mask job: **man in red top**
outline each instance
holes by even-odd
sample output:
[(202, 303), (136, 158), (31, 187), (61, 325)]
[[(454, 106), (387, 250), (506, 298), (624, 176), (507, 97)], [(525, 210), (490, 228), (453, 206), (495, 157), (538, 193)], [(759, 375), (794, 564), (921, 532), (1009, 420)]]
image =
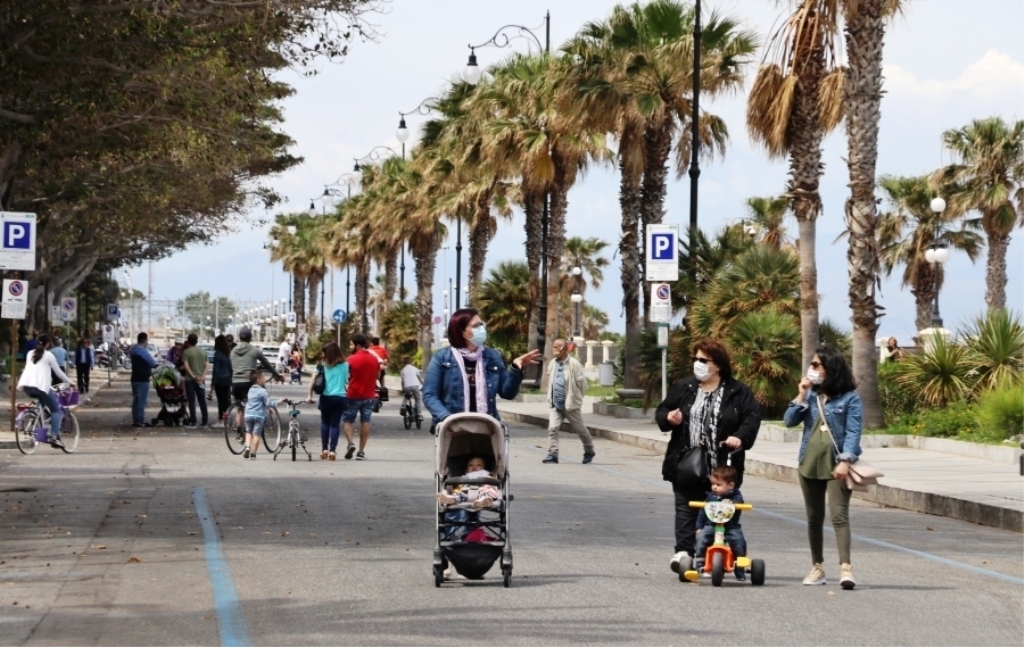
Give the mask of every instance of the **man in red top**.
[(379, 359), (367, 349), (367, 338), (362, 334), (354, 334), (351, 339), (354, 351), (347, 360), (349, 367), (349, 379), (346, 393), (347, 409), (343, 414), (344, 430), (348, 445), (345, 458), (351, 459), (355, 451), (353, 426), (358, 412), (361, 421), (359, 450), (356, 456), (357, 460), (365, 459), (364, 451), (370, 432), (370, 421), (376, 398), (376, 383), (380, 367)]
[(380, 370), (379, 379), (381, 387), (384, 387), (384, 380), (386, 373), (386, 366), (389, 359), (389, 355), (387, 349), (380, 345), (380, 338), (375, 336), (370, 341), (369, 352), (378, 358), (380, 363)]

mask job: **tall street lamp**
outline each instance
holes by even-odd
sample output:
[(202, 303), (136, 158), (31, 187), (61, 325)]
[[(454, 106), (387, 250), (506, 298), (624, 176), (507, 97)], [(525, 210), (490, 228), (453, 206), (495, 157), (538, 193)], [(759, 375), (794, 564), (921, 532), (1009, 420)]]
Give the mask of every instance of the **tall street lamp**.
[(940, 276), (943, 264), (949, 259), (949, 253), (944, 244), (940, 244), (940, 229), (939, 224), (942, 212), (946, 209), (946, 201), (940, 197), (935, 197), (930, 204), (931, 210), (935, 213), (934, 230), (931, 248), (926, 251), (925, 256), (926, 261), (932, 265), (934, 280), (934, 304), (931, 323), (931, 327), (937, 330), (944, 328), (939, 309), (939, 298)]
[[(331, 184), (325, 186), (325, 191), (330, 190), (332, 196), (341, 196), (340, 190), (336, 188), (344, 184), (347, 188), (346, 199), (351, 198), (352, 188), (359, 183), (359, 175), (352, 173), (343, 174)], [(351, 316), (351, 305), (350, 301), (351, 289), (351, 264), (346, 262), (346, 316)]]
[[(521, 25), (511, 24), (503, 26), (487, 41), (479, 45), (469, 45), (470, 54), (462, 75), (464, 80), (471, 85), (476, 85), (483, 75), (475, 54), (475, 49), (490, 46), (501, 48), (509, 46), (512, 39), (521, 37), (533, 40), (546, 53), (550, 53), (550, 12), (546, 12), (543, 25), (545, 37), (543, 46), (540, 39), (533, 30)], [(538, 311), (537, 345), (542, 354), (545, 348), (548, 287), (547, 241), (549, 224), (549, 193), (545, 190), (542, 213), (541, 262), (541, 296)], [(537, 381), (539, 385), (543, 369), (543, 362), (537, 368)], [(518, 30), (511, 37), (504, 31), (508, 29)]]
[(579, 266), (572, 267), (572, 273), (574, 277), (574, 290), (571, 296), (571, 300), (575, 305), (575, 323), (573, 337), (577, 338), (582, 336), (581, 331), (581, 304), (583, 297), (580, 288), (580, 280), (582, 271)]
[[(694, 40), (693, 53), (694, 64), (692, 94), (691, 125), (691, 160), (689, 169), (690, 183), (690, 205), (689, 224), (690, 232), (689, 236), (692, 244), (698, 225), (698, 180), (700, 173), (698, 155), (700, 150), (699, 129), (699, 99), (701, 75), (700, 60), (701, 50), (702, 30), (700, 14), (701, 10), (701, 0), (696, 0), (695, 7), (693, 36)], [(696, 276), (696, 263), (691, 265), (691, 275)]]
[[(423, 115), (428, 115), (432, 108), (426, 103), (436, 98), (429, 97), (421, 102), (417, 107), (410, 111), (400, 112), (400, 120), (398, 128), (396, 131), (396, 137), (401, 144), (401, 151), (402, 159), (405, 160), (405, 142), (410, 138), (410, 133), (405, 121), (405, 116), (416, 113)], [(405, 242), (403, 239), (401, 250), (399, 300), (404, 302), (405, 298), (404, 278), (405, 272)]]

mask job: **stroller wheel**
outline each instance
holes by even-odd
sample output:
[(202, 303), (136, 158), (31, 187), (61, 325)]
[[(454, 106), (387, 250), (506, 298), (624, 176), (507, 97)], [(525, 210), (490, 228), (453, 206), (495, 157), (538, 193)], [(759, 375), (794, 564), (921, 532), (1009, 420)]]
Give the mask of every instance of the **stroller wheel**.
[(444, 570), (442, 566), (435, 565), (433, 568), (434, 574), (435, 587), (439, 588), (443, 582), (444, 576)]
[(511, 588), (511, 575), (512, 571), (509, 567), (509, 569), (503, 569), (503, 584), (504, 588)]

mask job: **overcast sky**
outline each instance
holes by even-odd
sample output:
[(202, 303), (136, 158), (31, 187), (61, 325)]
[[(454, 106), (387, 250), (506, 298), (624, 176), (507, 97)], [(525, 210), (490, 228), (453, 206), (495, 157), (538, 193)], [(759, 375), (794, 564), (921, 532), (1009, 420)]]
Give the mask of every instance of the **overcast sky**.
[[(399, 115), (441, 91), (466, 62), (468, 44), (486, 41), (502, 25), (513, 23), (534, 27), (543, 39), (543, 15), (550, 9), (552, 46), (559, 46), (587, 21), (606, 18), (615, 3), (607, 0), (542, 1), (392, 0), (375, 20), (380, 35), (376, 42), (356, 42), (343, 64), (320, 64), (318, 74), (308, 79), (289, 71), (280, 76), (297, 90), (284, 104), (284, 129), (296, 142), (293, 152), (306, 162), (269, 182), (287, 201), (272, 213), (252, 212), (254, 224), (211, 245), (191, 248), (153, 265), (153, 299), (173, 299), (199, 289), (236, 299), (269, 300), (287, 295), (287, 278), (277, 263), (273, 269), (263, 248), (274, 212), (305, 210), (326, 184), (351, 171), (353, 162), (379, 144), (399, 148), (395, 135)], [(918, 176), (951, 161), (941, 147), (941, 132), (995, 114), (1007, 120), (1024, 118), (1024, 4), (1018, 0), (913, 0), (888, 31), (884, 49), (885, 79), (877, 173)], [(726, 120), (732, 137), (725, 158), (703, 166), (700, 181), (700, 227), (708, 233), (743, 217), (746, 197), (781, 194), (786, 180), (786, 162), (769, 162), (763, 151), (753, 148), (744, 125), (745, 92), (701, 105)], [(822, 316), (849, 330), (845, 241), (834, 242), (843, 230), (842, 207), (847, 194), (846, 141), (841, 127), (825, 141), (825, 172), (821, 187), (824, 211), (818, 225), (818, 261)], [(569, 193), (568, 236), (597, 236), (609, 242), (609, 258), (619, 239), (618, 181), (613, 167), (591, 169)], [(940, 298), (946, 327), (956, 328), (984, 310), (984, 257), (974, 265), (955, 252), (947, 264), (948, 279)], [(879, 333), (906, 341), (915, 333), (913, 295), (899, 286), (900, 269), (884, 283), (880, 301), (887, 311)], [(704, 3), (705, 16), (711, 9), (732, 15), (764, 39), (780, 16), (779, 3), (766, 0), (723, 0)], [(523, 218), (519, 212), (511, 221), (503, 221), (487, 258), (488, 270), (503, 260), (523, 260)], [(1020, 312), (1024, 301), (1024, 231), (1015, 230), (1008, 254), (1008, 305)], [(613, 261), (600, 291), (588, 291), (588, 299), (610, 315), (612, 330), (623, 330), (618, 264)], [(688, 223), (689, 178), (669, 181), (666, 223)], [(441, 292), (455, 268), (454, 239), (437, 263), (435, 314), (443, 309)], [(345, 307), (345, 272), (337, 272), (328, 306)], [(488, 48), (476, 52), (484, 67), (508, 54), (508, 50)], [(147, 291), (146, 266), (130, 272), (134, 287)], [(415, 140), (425, 117), (413, 115), (406, 118)], [(415, 286), (412, 262), (407, 259), (406, 286), (411, 293)], [(516, 39), (513, 46), (525, 52), (530, 42)], [(796, 223), (790, 219), (788, 230), (796, 236)], [(468, 248), (463, 250), (463, 273), (467, 265)]]

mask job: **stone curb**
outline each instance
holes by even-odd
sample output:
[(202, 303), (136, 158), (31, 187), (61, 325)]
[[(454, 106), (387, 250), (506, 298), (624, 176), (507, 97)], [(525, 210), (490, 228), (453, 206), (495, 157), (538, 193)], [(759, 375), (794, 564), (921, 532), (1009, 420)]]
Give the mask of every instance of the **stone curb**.
[[(853, 496), (859, 499), (891, 507), (951, 518), (1017, 532), (1024, 532), (1024, 512), (942, 494), (910, 490), (882, 485), (871, 486), (868, 492), (854, 492)], [(656, 452), (663, 453), (667, 447), (667, 440), (647, 438), (588, 423), (588, 428), (594, 436)], [(746, 473), (782, 482), (798, 483), (798, 470), (794, 467), (770, 462), (748, 456), (745, 462)], [(543, 427), (548, 425), (547, 417), (504, 410), (499, 410), (502, 419)], [(567, 425), (563, 425), (563, 431), (570, 431)]]

